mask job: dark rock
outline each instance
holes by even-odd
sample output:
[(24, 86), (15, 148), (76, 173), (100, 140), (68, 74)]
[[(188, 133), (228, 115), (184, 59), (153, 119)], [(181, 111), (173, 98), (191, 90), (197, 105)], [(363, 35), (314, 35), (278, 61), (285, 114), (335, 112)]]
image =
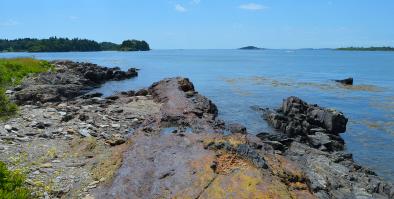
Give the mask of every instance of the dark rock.
[(82, 96), (83, 99), (87, 99), (97, 97), (101, 97), (104, 95), (101, 93), (96, 92), (94, 93), (86, 94)]
[(236, 150), (236, 154), (249, 160), (257, 167), (260, 168), (267, 169), (268, 167), (265, 160), (257, 151), (246, 144), (239, 144)]
[(112, 100), (116, 100), (119, 99), (119, 96), (115, 95), (111, 95), (113, 96), (109, 96), (104, 99)]
[(149, 94), (149, 91), (145, 89), (142, 89), (138, 90), (135, 94), (135, 96), (145, 96)]
[(76, 115), (68, 113), (62, 117), (61, 121), (63, 122), (67, 122), (73, 119), (75, 116)]
[[(37, 75), (28, 77), (12, 97), (18, 104), (36, 104), (50, 102), (59, 102), (71, 99), (87, 93), (94, 88), (107, 81), (116, 80), (121, 80), (133, 77), (137, 75), (136, 69), (130, 69), (126, 72), (122, 71), (118, 68), (108, 68), (99, 66), (95, 64), (66, 61), (55, 61), (51, 63), (55, 65), (56, 72), (51, 72), (41, 73)], [(96, 93), (83, 96), (86, 99), (101, 96), (101, 94)]]
[(131, 96), (135, 96), (135, 91), (122, 91), (121, 94), (124, 95), (131, 97)]
[[(279, 110), (275, 111), (267, 109), (260, 109), (263, 113), (264, 118), (276, 129), (280, 130), (282, 132), (287, 136), (291, 138), (296, 138), (302, 142), (309, 143), (312, 147), (330, 151), (335, 150), (342, 150), (344, 147), (344, 141), (337, 135), (346, 131), (346, 125), (348, 120), (342, 113), (332, 109), (323, 108), (316, 105), (311, 105), (296, 97), (290, 97), (283, 101), (282, 107)], [(258, 135), (258, 137), (263, 138), (263, 135)], [(276, 141), (282, 142), (279, 140), (273, 140)]]
[(240, 124), (236, 123), (232, 123), (227, 125), (227, 130), (228, 130), (232, 133), (234, 133), (247, 134), (247, 130), (246, 127)]
[(89, 118), (90, 117), (86, 114), (80, 114), (78, 118), (79, 120), (84, 121), (88, 120)]
[(184, 79), (180, 79), (178, 82), (180, 89), (185, 92), (192, 91), (194, 91), (194, 86), (190, 81), (188, 78), (182, 78)]
[(32, 127), (40, 129), (44, 129), (51, 126), (51, 124), (50, 123), (38, 122), (34, 124), (33, 123)]
[(348, 78), (340, 80), (336, 80), (334, 81), (345, 85), (353, 85), (353, 78), (351, 77)]

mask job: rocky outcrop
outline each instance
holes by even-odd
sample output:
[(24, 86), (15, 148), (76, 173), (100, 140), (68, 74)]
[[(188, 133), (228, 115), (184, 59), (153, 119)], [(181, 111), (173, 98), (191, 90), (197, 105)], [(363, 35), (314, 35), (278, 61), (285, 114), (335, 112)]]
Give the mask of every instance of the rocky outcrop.
[(313, 147), (325, 151), (329, 151), (342, 150), (344, 147), (344, 141), (340, 138), (339, 134), (345, 132), (348, 120), (342, 113), (332, 109), (328, 109), (320, 107), (317, 105), (311, 105), (296, 97), (290, 97), (283, 101), (282, 107), (275, 111), (269, 110), (267, 109), (263, 110), (265, 119), (276, 129), (284, 133), (288, 137), (296, 140), (303, 141)]
[(353, 85), (353, 78), (351, 77), (348, 78), (340, 80), (336, 80), (334, 81), (342, 84), (345, 85)]
[(132, 68), (127, 71), (122, 71), (118, 68), (112, 68), (102, 67), (95, 64), (87, 63), (82, 63), (67, 61), (55, 61), (51, 63), (55, 66), (54, 71), (53, 71), (29, 77), (20, 86), (15, 89), (16, 91), (13, 96), (13, 99), (19, 104), (33, 104), (51, 102), (60, 102), (77, 97), (86, 93), (104, 82), (113, 80), (116, 81), (133, 77), (138, 75), (136, 69)]
[(332, 109), (323, 108), (316, 105), (310, 105), (296, 97), (288, 97), (283, 103), (279, 110), (261, 109), (263, 118), (267, 120), (277, 132), (267, 133), (261, 133), (257, 135), (265, 144), (270, 144), (277, 154), (282, 154), (286, 159), (291, 160), (302, 170), (309, 189), (317, 198), (394, 198), (394, 189), (393, 185), (384, 181), (380, 178), (372, 171), (359, 165), (353, 161), (352, 155), (344, 151), (344, 142), (338, 133), (344, 133), (346, 129), (347, 119), (342, 113)]
[[(273, 174), (270, 165), (273, 161), (268, 161), (266, 154), (272, 154), (273, 149), (267, 150), (270, 146), (258, 140), (251, 141), (245, 133), (246, 129), (240, 125), (231, 125), (227, 126), (217, 118), (218, 111), (215, 105), (207, 98), (197, 93), (192, 83), (187, 78), (171, 78), (155, 83), (148, 89), (154, 100), (161, 104), (160, 113), (146, 120), (142, 125), (130, 138), (134, 144), (127, 151), (124, 155), (123, 163), (112, 181), (107, 185), (103, 185), (90, 193), (96, 198), (229, 198), (261, 198), (262, 196), (270, 198), (292, 198), (297, 196), (301, 198), (314, 198), (307, 188), (306, 182), (291, 174), (284, 176)], [(287, 185), (289, 178), (294, 178), (293, 182), (298, 185)], [(230, 128), (235, 134), (224, 135)], [(292, 169), (282, 168), (290, 173)]]

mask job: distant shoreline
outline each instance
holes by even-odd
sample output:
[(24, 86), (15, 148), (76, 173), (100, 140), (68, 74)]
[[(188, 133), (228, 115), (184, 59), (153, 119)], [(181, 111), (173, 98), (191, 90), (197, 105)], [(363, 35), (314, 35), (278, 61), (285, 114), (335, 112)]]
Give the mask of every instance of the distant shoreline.
[(147, 51), (151, 50), (149, 45), (146, 41), (142, 40), (126, 40), (119, 44), (114, 43), (110, 42), (99, 42), (92, 40), (75, 38), (73, 39), (63, 38), (51, 37), (47, 39), (43, 39), (27, 38), (10, 40), (4, 39), (0, 39), (0, 52), (86, 52), (109, 51)]
[(394, 48), (392, 47), (366, 47), (368, 48), (364, 47), (347, 47), (343, 48), (338, 48), (335, 50), (346, 51), (394, 51)]

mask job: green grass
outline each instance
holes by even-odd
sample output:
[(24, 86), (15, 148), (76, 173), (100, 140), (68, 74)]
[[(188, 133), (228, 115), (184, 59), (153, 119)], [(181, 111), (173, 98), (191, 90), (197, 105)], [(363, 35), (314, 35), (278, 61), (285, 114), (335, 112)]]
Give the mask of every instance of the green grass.
[(0, 162), (0, 199), (26, 199), (31, 197), (31, 194), (28, 188), (26, 188), (25, 181), (25, 177), (21, 172), (17, 171), (12, 171), (8, 170), (7, 166), (2, 162)]
[(45, 72), (54, 69), (52, 65), (46, 61), (38, 60), (31, 58), (14, 58), (10, 59), (0, 59), (0, 119), (8, 118), (13, 115), (17, 112), (17, 106), (9, 100), (5, 94), (5, 90), (10, 87), (15, 86), (21, 83), (24, 77), (28, 76), (30, 74)]
[(38, 60), (30, 58), (14, 58), (12, 59), (0, 59), (0, 86), (2, 87), (9, 86), (13, 86), (21, 83), (22, 79), (26, 76), (33, 73), (38, 73), (45, 72), (53, 68), (51, 64), (46, 61)]

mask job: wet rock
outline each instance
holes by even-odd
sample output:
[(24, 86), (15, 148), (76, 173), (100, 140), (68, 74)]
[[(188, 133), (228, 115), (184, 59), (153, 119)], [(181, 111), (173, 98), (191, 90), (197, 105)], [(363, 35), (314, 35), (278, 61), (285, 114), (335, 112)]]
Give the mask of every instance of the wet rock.
[(353, 78), (351, 77), (348, 78), (340, 80), (336, 80), (334, 81), (345, 85), (353, 85)]

